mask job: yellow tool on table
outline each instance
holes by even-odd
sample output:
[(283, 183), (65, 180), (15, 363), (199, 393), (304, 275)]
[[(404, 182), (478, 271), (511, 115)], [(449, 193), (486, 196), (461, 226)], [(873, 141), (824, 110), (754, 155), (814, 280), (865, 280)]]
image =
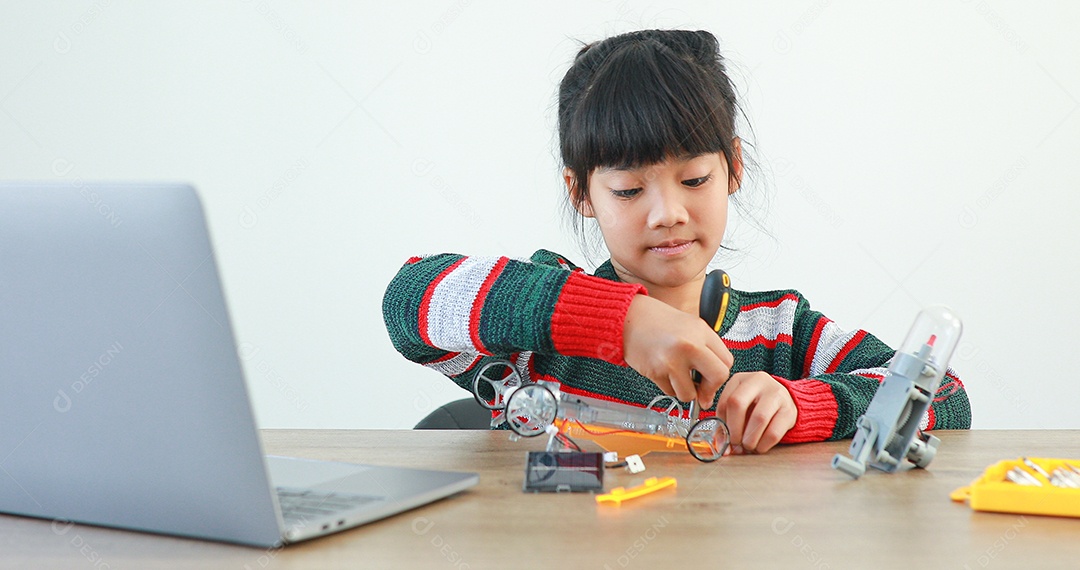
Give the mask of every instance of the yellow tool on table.
[(622, 502), (655, 492), (668, 487), (674, 487), (678, 484), (674, 477), (667, 476), (659, 478), (653, 477), (645, 480), (643, 484), (638, 486), (629, 488), (619, 487), (613, 489), (610, 493), (596, 496), (597, 503), (612, 503), (616, 506), (620, 506)]

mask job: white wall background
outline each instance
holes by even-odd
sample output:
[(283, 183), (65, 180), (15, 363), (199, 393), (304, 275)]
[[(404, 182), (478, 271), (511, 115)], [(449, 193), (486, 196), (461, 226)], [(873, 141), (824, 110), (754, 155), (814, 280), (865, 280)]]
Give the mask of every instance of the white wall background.
[(1080, 209), (1080, 35), (1080, 4), (1064, 1), (1033, 4), (992, 0), (896, 3), (834, 2), (685, 2), (672, 9), (650, 2), (551, 2), (528, 9), (490, 0), (446, 0), (400, 3), (291, 3), (278, 0), (165, 3), (96, 0), (40, 2), (0, 2), (0, 179), (162, 179), (191, 181), (202, 193), (259, 420), (264, 427), (405, 428), (442, 403), (468, 395), (441, 376), (404, 360), (393, 350), (382, 325), (380, 301), (386, 284), (409, 255), (444, 251), (521, 256), (543, 247), (582, 259), (573, 239), (563, 228), (555, 140), (554, 91), (581, 41), (646, 27), (702, 27), (718, 35), (752, 124), (761, 168), (745, 191), (768, 197), (769, 208), (756, 214), (768, 233), (734, 219), (735, 242), (744, 252), (724, 261), (740, 289), (798, 288), (841, 326), (866, 328), (896, 346), (922, 305), (948, 303), (965, 319), (965, 338), (953, 362), (970, 391), (977, 428), (1080, 428), (1073, 350), (1080, 345), (1075, 297)]

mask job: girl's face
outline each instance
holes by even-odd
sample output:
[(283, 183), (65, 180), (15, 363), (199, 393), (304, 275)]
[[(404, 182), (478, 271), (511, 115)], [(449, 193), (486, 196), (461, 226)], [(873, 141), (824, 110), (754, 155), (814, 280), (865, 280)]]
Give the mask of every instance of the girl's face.
[[(737, 187), (737, 183), (730, 182), (727, 164), (721, 152), (690, 157), (672, 158), (659, 163), (632, 169), (597, 168), (589, 175), (588, 194), (580, 213), (597, 220), (615, 269), (622, 280), (642, 284), (655, 296), (674, 291), (704, 278), (706, 268), (720, 246), (726, 228), (728, 197)], [(735, 158), (736, 180), (740, 174), (740, 157)]]

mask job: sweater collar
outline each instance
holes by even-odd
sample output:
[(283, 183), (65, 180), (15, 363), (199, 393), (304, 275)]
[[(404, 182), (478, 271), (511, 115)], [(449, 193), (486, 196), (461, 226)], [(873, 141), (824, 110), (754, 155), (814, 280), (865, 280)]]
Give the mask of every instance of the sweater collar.
[(617, 282), (621, 282), (621, 281), (614, 269), (610, 259), (609, 259), (595, 269), (594, 276)]

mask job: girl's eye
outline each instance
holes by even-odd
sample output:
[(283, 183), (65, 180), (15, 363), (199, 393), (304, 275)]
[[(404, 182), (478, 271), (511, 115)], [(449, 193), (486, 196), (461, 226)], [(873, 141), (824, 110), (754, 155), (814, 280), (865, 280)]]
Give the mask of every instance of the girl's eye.
[(702, 185), (712, 178), (712, 174), (706, 176), (698, 178), (683, 181), (684, 185), (695, 188)]
[(631, 188), (633, 189), (619, 190), (612, 189), (611, 192), (615, 197), (623, 199), (629, 199), (641, 192), (642, 188)]

